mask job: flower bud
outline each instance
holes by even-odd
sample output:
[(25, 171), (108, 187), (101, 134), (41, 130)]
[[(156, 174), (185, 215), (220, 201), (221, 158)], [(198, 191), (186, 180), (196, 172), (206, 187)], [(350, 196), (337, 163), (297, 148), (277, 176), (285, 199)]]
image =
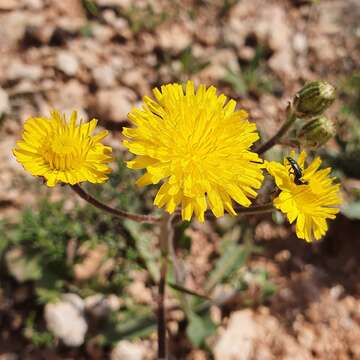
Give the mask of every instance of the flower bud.
[(332, 104), (336, 97), (336, 90), (332, 85), (325, 81), (314, 81), (307, 84), (296, 94), (294, 99), (293, 106), (295, 112), (297, 116), (302, 117), (308, 117), (320, 115)]
[(304, 146), (309, 148), (316, 149), (324, 145), (330, 139), (336, 134), (336, 129), (332, 122), (326, 117), (322, 115), (306, 123), (300, 130), (298, 134), (298, 139), (300, 143)]

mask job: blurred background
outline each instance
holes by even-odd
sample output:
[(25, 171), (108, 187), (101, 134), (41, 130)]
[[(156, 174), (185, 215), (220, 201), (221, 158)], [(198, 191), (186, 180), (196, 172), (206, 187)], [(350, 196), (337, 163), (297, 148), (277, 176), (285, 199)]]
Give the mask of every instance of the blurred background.
[[(21, 135), (23, 122), (30, 116), (47, 116), (52, 108), (69, 113), (76, 108), (83, 119), (98, 118), (100, 127), (111, 131), (106, 142), (114, 148), (116, 159), (110, 181), (103, 186), (85, 186), (91, 193), (116, 207), (144, 213), (150, 213), (156, 188), (136, 189), (133, 184), (138, 175), (127, 170), (122, 162), (130, 157), (121, 144), (120, 130), (127, 122), (127, 114), (152, 88), (168, 82), (183, 82), (188, 79), (215, 86), (248, 111), (265, 139), (272, 135), (284, 119), (287, 102), (308, 80), (323, 79), (338, 87), (338, 99), (326, 114), (337, 126), (337, 136), (319, 153), (342, 182), (343, 208), (324, 239), (316, 244), (307, 244), (297, 238), (288, 222), (278, 213), (246, 218), (224, 218), (204, 224), (183, 224), (176, 229), (176, 250), (186, 269), (186, 287), (200, 293), (212, 294), (218, 301), (217, 307), (198, 297), (187, 295), (194, 315), (186, 320), (179, 306), (179, 291), (172, 289), (168, 294), (170, 349), (173, 359), (261, 360), (302, 359), (344, 360), (360, 358), (360, 149), (360, 2), (356, 0), (82, 0), (0, 0), (0, 359), (83, 359), (148, 360), (156, 357), (156, 319), (154, 315), (158, 264), (156, 232), (152, 228), (115, 219), (88, 206), (66, 187), (46, 188), (41, 181), (28, 175), (15, 160), (10, 152)], [(289, 149), (279, 147), (267, 152), (269, 158), (280, 159)]]

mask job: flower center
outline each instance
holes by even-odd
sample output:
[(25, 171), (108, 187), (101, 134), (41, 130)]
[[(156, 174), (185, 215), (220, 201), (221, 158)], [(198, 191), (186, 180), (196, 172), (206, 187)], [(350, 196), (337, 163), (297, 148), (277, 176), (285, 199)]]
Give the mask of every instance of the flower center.
[(67, 137), (56, 138), (52, 144), (51, 143), (51, 148), (53, 152), (59, 155), (64, 155), (72, 153), (75, 145), (73, 141), (70, 137), (67, 136)]
[(86, 157), (87, 152), (89, 148), (88, 146), (84, 146), (84, 143), (73, 138), (68, 134), (62, 134), (55, 137), (51, 143), (44, 143), (42, 151), (43, 151), (43, 156), (49, 164), (51, 169), (55, 170), (64, 171), (75, 169), (79, 168), (82, 164)]

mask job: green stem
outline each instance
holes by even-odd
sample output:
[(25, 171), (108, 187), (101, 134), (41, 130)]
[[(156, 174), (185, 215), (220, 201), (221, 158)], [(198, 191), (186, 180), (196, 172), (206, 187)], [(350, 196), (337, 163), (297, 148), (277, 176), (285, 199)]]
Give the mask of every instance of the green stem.
[(281, 139), (287, 132), (294, 123), (296, 121), (296, 117), (290, 105), (288, 112), (287, 119), (285, 122), (274, 136), (269, 139), (268, 141), (261, 145), (256, 149), (254, 151), (259, 154), (259, 155), (264, 153), (278, 143)]
[(85, 191), (81, 186), (77, 184), (75, 185), (71, 185), (70, 187), (76, 194), (89, 203), (99, 209), (103, 211), (111, 214), (123, 219), (127, 219), (135, 221), (141, 223), (158, 223), (161, 219), (152, 215), (146, 215), (130, 213), (125, 211), (113, 208), (101, 202)]

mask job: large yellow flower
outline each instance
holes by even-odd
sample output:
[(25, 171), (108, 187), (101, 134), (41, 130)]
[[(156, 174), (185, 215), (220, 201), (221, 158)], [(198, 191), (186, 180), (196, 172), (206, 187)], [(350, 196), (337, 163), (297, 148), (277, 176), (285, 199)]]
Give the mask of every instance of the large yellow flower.
[[(276, 184), (281, 191), (278, 197), (274, 198), (274, 206), (287, 215), (289, 222), (292, 223), (296, 220), (296, 233), (299, 238), (304, 239), (309, 242), (320, 239), (328, 231), (327, 219), (334, 219), (339, 210), (338, 206), (341, 202), (339, 191), (340, 184), (333, 184), (334, 178), (328, 176), (332, 168), (318, 170), (321, 164), (321, 159), (318, 157), (313, 160), (309, 166), (305, 168), (306, 153), (303, 151), (299, 156), (297, 162), (303, 175), (297, 185), (295, 179), (289, 160), (285, 159), (283, 164), (275, 162), (271, 162), (267, 163), (267, 168), (269, 172), (275, 179)], [(294, 158), (294, 152), (290, 155)]]
[(107, 131), (103, 131), (93, 137), (92, 134), (98, 121), (94, 119), (89, 122), (77, 124), (77, 116), (76, 112), (72, 112), (69, 124), (66, 120), (65, 116), (56, 111), (52, 111), (50, 119), (46, 118), (29, 118), (24, 125), (23, 139), (17, 142), (17, 145), (13, 152), (16, 158), (28, 172), (35, 176), (40, 176), (46, 178), (48, 186), (55, 186), (57, 182), (67, 183), (73, 185), (80, 182), (87, 181), (94, 183), (104, 183), (108, 178), (107, 174), (111, 171), (107, 163), (112, 160), (111, 151), (111, 147), (105, 146), (99, 142), (107, 135)]
[(216, 96), (216, 88), (212, 86), (207, 89), (201, 84), (195, 93), (194, 83), (188, 80), (185, 93), (181, 84), (169, 84), (153, 90), (157, 102), (148, 97), (144, 97), (145, 105), (140, 109), (133, 109), (129, 114), (129, 118), (136, 127), (124, 129), (123, 134), (130, 140), (125, 140), (124, 145), (138, 157), (126, 164), (133, 169), (146, 169), (146, 173), (138, 179), (137, 184), (141, 186), (163, 182), (154, 201), (155, 206), (164, 207), (170, 214), (181, 205), (183, 220), (190, 220), (194, 212), (199, 221), (204, 221), (204, 213), (209, 206), (216, 217), (224, 215), (224, 209), (235, 216), (231, 198), (247, 208), (251, 203), (248, 197), (256, 197), (257, 193), (254, 189), (260, 188), (263, 178), (261, 161), (256, 153), (248, 150), (259, 137), (255, 124), (247, 122), (247, 113), (243, 110), (235, 111), (236, 103), (233, 99), (226, 103), (226, 95)]

